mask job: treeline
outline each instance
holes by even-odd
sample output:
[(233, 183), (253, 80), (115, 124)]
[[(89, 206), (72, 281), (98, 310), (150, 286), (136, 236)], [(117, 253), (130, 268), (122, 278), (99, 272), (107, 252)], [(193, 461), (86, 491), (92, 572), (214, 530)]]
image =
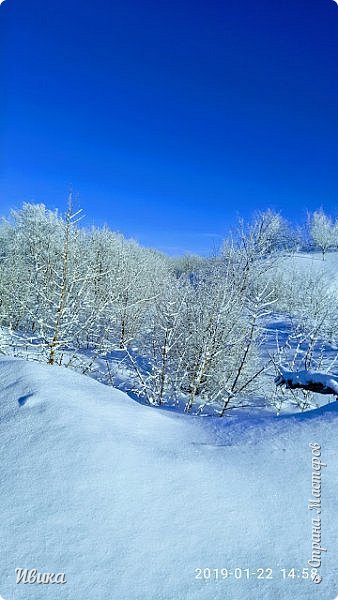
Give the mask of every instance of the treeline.
[(295, 292), (287, 292), (288, 283), (276, 274), (276, 265), (283, 253), (316, 245), (324, 254), (336, 245), (337, 226), (320, 210), (309, 217), (308, 237), (297, 235), (280, 215), (269, 211), (257, 215), (251, 224), (241, 223), (235, 234), (224, 242), (218, 255), (208, 258), (189, 256), (174, 259), (154, 250), (147, 249), (106, 227), (86, 229), (82, 225), (80, 212), (73, 214), (70, 206), (66, 215), (62, 216), (40, 204), (24, 204), (22, 208), (11, 212), (10, 218), (2, 220), (0, 228), (0, 322), (2, 334), (2, 352), (7, 352), (14, 339), (21, 339), (31, 349), (34, 356), (51, 364), (70, 364), (69, 355), (80, 355), (86, 352), (91, 359), (105, 361), (109, 370), (109, 356), (119, 351), (134, 374), (132, 390), (150, 404), (184, 402), (187, 413), (195, 406), (213, 405), (221, 416), (229, 409), (246, 403), (251, 393), (257, 391), (262, 377), (273, 361), (260, 351), (265, 339), (264, 325), (267, 315), (279, 305), (286, 312), (297, 304)]

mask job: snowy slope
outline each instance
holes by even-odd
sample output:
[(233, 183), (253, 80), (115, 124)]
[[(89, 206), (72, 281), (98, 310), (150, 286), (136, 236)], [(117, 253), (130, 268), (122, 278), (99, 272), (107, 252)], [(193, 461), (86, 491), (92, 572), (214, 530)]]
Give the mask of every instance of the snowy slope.
[(312, 253), (296, 253), (292, 255), (284, 257), (281, 261), (280, 267), (287, 275), (294, 272), (299, 273), (308, 273), (310, 272), (318, 276), (323, 276), (329, 288), (333, 291), (338, 290), (338, 252), (329, 252), (325, 255), (325, 259), (323, 262), (321, 253), (316, 252)]
[[(2, 359), (0, 363), (1, 528), (0, 595), (6, 600), (77, 600), (81, 599), (110, 600), (298, 600), (333, 599), (338, 593), (336, 524), (337, 454), (337, 402), (315, 412), (289, 417), (252, 417), (239, 411), (226, 420), (188, 417), (145, 407), (132, 401), (124, 394), (65, 369), (12, 359)], [(322, 460), (328, 464), (323, 473), (322, 508), (322, 544), (329, 550), (323, 556), (320, 585), (297, 578), (284, 581), (280, 569), (304, 568), (311, 557), (311, 511), (306, 507), (311, 494), (311, 441), (322, 446)], [(244, 569), (272, 568), (273, 579), (259, 581), (256, 577), (207, 581), (194, 579), (197, 567)], [(41, 572), (66, 572), (66, 585), (15, 585), (15, 567), (34, 568)]]

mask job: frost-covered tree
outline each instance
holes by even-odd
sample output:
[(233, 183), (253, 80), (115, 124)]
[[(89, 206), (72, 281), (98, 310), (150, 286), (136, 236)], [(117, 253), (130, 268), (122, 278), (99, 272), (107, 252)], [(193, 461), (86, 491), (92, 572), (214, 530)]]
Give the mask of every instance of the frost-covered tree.
[(152, 302), (148, 307), (142, 330), (135, 341), (136, 347), (133, 352), (127, 351), (135, 373), (136, 391), (142, 394), (149, 403), (160, 405), (169, 397), (172, 404), (176, 400), (178, 389), (177, 381), (182, 375), (182, 368), (181, 340), (186, 335), (184, 315), (184, 306), (188, 292), (188, 288), (181, 279), (178, 280), (169, 273), (156, 283), (157, 292)]
[(6, 223), (7, 235), (6, 255), (3, 262), (7, 275), (3, 324), (15, 331), (25, 333), (25, 344), (30, 343), (36, 351), (39, 347), (50, 364), (55, 362), (58, 349), (73, 348), (85, 330), (90, 328), (89, 312), (94, 315), (94, 305), (89, 309), (89, 296), (91, 273), (81, 256), (80, 233), (76, 224), (77, 215), (73, 215), (70, 207), (65, 218), (60, 217), (56, 211), (50, 211), (43, 205), (34, 205), (25, 203), (21, 209), (11, 213), (11, 220)]
[[(197, 400), (200, 408), (206, 405), (213, 405), (222, 417), (230, 406), (238, 406), (253, 390), (253, 383), (264, 370), (264, 364), (259, 357), (259, 348), (262, 338), (262, 327), (261, 321), (273, 299), (273, 290), (268, 290), (266, 284), (260, 285), (258, 280), (253, 286), (255, 267), (254, 262), (250, 262), (249, 271), (245, 260), (241, 261), (238, 256), (242, 248), (238, 248), (231, 255), (227, 255), (225, 261), (211, 263), (193, 278), (186, 308), (185, 323), (185, 332), (184, 365), (181, 389), (188, 394), (186, 409), (188, 413)], [(256, 274), (258, 278), (261, 271), (261, 264)]]
[(156, 259), (152, 254), (143, 249), (135, 242), (130, 241), (121, 245), (119, 258), (120, 280), (120, 288), (115, 303), (115, 309), (117, 314), (119, 331), (118, 333), (119, 341), (119, 348), (124, 350), (136, 336), (140, 329), (142, 320), (149, 303), (153, 300), (156, 295), (156, 291), (153, 285), (153, 281), (156, 271)]
[(141, 247), (132, 240), (127, 240), (122, 236), (105, 229), (91, 232), (90, 250), (92, 270), (94, 274), (94, 294), (95, 302), (100, 309), (97, 330), (101, 332), (99, 336), (107, 351), (119, 349), (123, 350), (127, 348), (139, 334), (144, 324), (144, 318), (147, 311), (157, 294), (157, 288), (169, 267), (161, 254)]
[(251, 223), (246, 224), (242, 219), (240, 222), (240, 227), (237, 235), (241, 240), (243, 248), (246, 248), (248, 253), (257, 257), (266, 257), (274, 253), (286, 250), (292, 250), (294, 247), (294, 241), (290, 225), (280, 214), (270, 210), (258, 212), (254, 217)]
[(29, 332), (34, 335), (45, 317), (45, 310), (49, 310), (44, 299), (47, 288), (54, 283), (54, 273), (62, 253), (62, 238), (61, 223), (57, 212), (48, 211), (43, 205), (34, 205), (25, 203), (21, 210), (12, 211), (10, 220), (5, 222), (7, 242), (5, 255), (3, 259), (3, 268), (6, 272), (7, 280), (7, 287), (4, 291), (5, 308), (6, 316), (5, 323), (13, 329)]
[(319, 210), (309, 215), (309, 229), (312, 240), (315, 246), (321, 250), (323, 260), (325, 259), (325, 255), (328, 250), (336, 246), (337, 240), (336, 227), (331, 218), (325, 214), (323, 210)]
[(213, 273), (207, 274), (203, 271), (195, 276), (185, 307), (185, 314), (184, 361), (183, 366), (181, 388), (188, 396), (186, 411), (189, 412), (197, 398), (201, 403), (210, 404), (216, 402), (223, 392), (223, 384), (219, 384), (219, 376), (223, 380), (223, 375), (226, 370), (226, 362), (233, 350), (236, 338), (240, 337), (241, 309), (241, 302), (238, 292), (227, 275), (222, 274), (221, 270), (215, 269)]
[(88, 296), (89, 280), (92, 276), (89, 271), (85, 269), (81, 259), (78, 242), (77, 217), (81, 211), (73, 212), (71, 195), (65, 219), (61, 221), (62, 237), (62, 248), (61, 259), (53, 273), (49, 306), (49, 317), (43, 325), (49, 338), (48, 345), (48, 364), (54, 364), (56, 357), (57, 350), (70, 344), (80, 337), (83, 330), (89, 328), (91, 323), (87, 318), (85, 307)]

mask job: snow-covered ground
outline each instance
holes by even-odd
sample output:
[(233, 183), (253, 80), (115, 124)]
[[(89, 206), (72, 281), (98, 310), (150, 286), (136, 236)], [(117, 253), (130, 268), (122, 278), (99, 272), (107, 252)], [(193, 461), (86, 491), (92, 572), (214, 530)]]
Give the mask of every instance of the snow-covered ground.
[(299, 252), (289, 256), (285, 256), (281, 264), (284, 271), (289, 274), (295, 271), (297, 273), (305, 272), (310, 272), (319, 276), (323, 276), (332, 290), (338, 290), (338, 251), (333, 251), (331, 252), (327, 252), (323, 261), (321, 253), (317, 252), (310, 253), (302, 252), (304, 253)]
[[(66, 369), (8, 358), (0, 360), (1, 528), (0, 594), (5, 600), (73, 600), (86, 599), (105, 600), (332, 600), (338, 595), (336, 492), (337, 488), (337, 429), (338, 403), (334, 402), (321, 409), (302, 414), (277, 417), (269, 414), (234, 411), (225, 419), (190, 417), (140, 405), (123, 393)], [(322, 469), (321, 526), (323, 552), (320, 585), (305, 578), (312, 551), (312, 518), (316, 515), (308, 507), (312, 483), (312, 453), (309, 443), (320, 444), (322, 461), (328, 465)], [(67, 583), (63, 585), (15, 584), (15, 568), (36, 569), (40, 572), (65, 572)], [(197, 569), (223, 569), (228, 569), (228, 577), (205, 579), (196, 578)], [(282, 577), (293, 569), (295, 577)]]

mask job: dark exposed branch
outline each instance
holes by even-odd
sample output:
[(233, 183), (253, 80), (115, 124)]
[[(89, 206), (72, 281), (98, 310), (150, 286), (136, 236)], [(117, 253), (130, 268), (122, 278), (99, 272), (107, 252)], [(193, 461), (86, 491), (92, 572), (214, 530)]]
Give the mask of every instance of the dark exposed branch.
[(288, 389), (302, 389), (321, 394), (332, 395), (336, 396), (338, 399), (338, 377), (330, 374), (317, 372), (312, 372), (304, 370), (296, 372), (288, 371), (279, 366), (279, 374), (275, 379), (276, 386), (284, 385)]

